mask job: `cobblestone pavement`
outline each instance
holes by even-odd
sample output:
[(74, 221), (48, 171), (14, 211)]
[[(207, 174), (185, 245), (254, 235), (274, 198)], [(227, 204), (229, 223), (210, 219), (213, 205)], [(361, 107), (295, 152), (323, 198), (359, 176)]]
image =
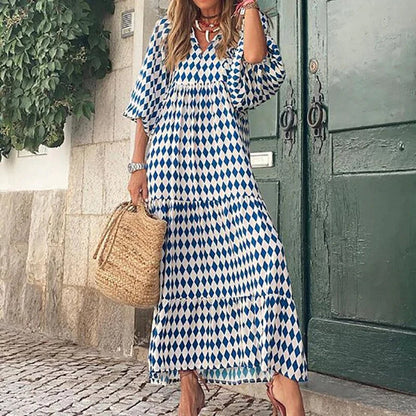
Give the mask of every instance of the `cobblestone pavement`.
[[(0, 323), (0, 416), (7, 415), (25, 416), (30, 415), (101, 415), (140, 416), (177, 415), (177, 407), (180, 395), (179, 382), (164, 387), (147, 383), (147, 364), (131, 360), (111, 357), (91, 348), (80, 346), (69, 341), (52, 339), (40, 334), (7, 327)], [(272, 412), (269, 402), (233, 392), (218, 385), (209, 384), (210, 392), (205, 391), (207, 405), (199, 415), (203, 416), (270, 416)]]

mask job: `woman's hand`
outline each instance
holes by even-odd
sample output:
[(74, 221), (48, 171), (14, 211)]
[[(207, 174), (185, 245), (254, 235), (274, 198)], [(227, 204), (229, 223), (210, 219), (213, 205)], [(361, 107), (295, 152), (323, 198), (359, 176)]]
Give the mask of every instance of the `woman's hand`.
[(137, 205), (138, 203), (139, 194), (141, 193), (143, 199), (147, 202), (148, 195), (147, 178), (145, 169), (139, 169), (131, 174), (127, 189), (128, 189), (133, 205)]

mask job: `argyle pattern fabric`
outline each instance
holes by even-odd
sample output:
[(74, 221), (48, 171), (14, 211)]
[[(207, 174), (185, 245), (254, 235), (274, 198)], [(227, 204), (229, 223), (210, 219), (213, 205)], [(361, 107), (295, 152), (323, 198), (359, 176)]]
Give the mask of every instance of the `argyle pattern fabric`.
[(149, 140), (149, 149), (146, 154), (149, 197), (148, 210), (168, 223), (160, 269), (160, 300), (154, 309), (148, 358), (150, 383), (167, 384), (180, 380), (179, 369), (197, 369), (209, 382), (231, 384), (269, 381), (276, 371), (294, 380), (308, 381), (307, 364), (284, 248), (261, 195), (250, 164), (248, 111), (266, 101), (278, 91), (285, 78), (285, 72), (279, 48), (271, 36), (266, 16), (260, 11), (262, 24), (266, 35), (268, 54), (261, 62), (254, 64), (246, 62), (243, 55), (244, 30), (240, 30), (238, 46), (228, 49), (226, 58), (219, 60), (215, 53), (215, 47), (222, 35), (217, 33), (205, 51), (201, 50), (193, 28), (190, 34), (191, 50), (170, 75), (162, 64), (165, 57), (163, 41), (171, 28), (166, 16), (156, 22), (138, 77), (123, 115), (135, 121), (140, 117)]

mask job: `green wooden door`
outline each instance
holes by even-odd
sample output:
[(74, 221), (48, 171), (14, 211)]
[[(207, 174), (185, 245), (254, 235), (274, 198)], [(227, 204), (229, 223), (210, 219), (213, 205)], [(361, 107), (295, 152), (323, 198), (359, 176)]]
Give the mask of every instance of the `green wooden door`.
[[(314, 130), (309, 127), (306, 145), (307, 166), (306, 175), (308, 201), (306, 234), (308, 253), (307, 271), (308, 275), (309, 318), (307, 326), (307, 353), (311, 370), (411, 393), (416, 393), (416, 96), (416, 3), (412, 0), (308, 0), (307, 5), (307, 35), (302, 46), (307, 48), (305, 84), (308, 90), (308, 102), (322, 100), (327, 108), (327, 122), (322, 132), (327, 137), (314, 139)], [(310, 115), (310, 124), (319, 125), (319, 104)]]
[(303, 202), (303, 153), (301, 137), (305, 134), (300, 121), (293, 130), (294, 135), (287, 138), (280, 122), (280, 114), (285, 111), (286, 101), (291, 101), (296, 112), (301, 106), (302, 81), (300, 76), (302, 65), (298, 55), (300, 48), (301, 21), (300, 17), (301, 5), (300, 1), (290, 0), (263, 0), (258, 2), (262, 10), (270, 11), (273, 24), (271, 32), (278, 44), (283, 58), (285, 67), (288, 75), (278, 94), (262, 105), (249, 112), (250, 126), (250, 151), (253, 170), (261, 192), (284, 246), (288, 269), (291, 279), (294, 299), (297, 307), (302, 333), (306, 339), (306, 319), (303, 318), (306, 312), (304, 257), (304, 227), (303, 213), (305, 209)]

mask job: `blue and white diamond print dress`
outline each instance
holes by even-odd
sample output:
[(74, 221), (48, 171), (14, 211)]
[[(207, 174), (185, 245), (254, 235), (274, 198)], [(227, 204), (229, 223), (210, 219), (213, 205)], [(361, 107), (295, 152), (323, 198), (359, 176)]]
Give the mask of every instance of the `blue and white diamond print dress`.
[(130, 101), (122, 114), (134, 121), (140, 116), (150, 141), (146, 158), (149, 199), (148, 210), (168, 223), (160, 269), (161, 298), (154, 310), (148, 358), (150, 384), (167, 384), (179, 380), (179, 369), (197, 369), (209, 382), (227, 384), (267, 382), (276, 371), (296, 381), (308, 381), (307, 364), (283, 246), (254, 179), (249, 156), (249, 127), (247, 110), (257, 107), (277, 92), (286, 77), (279, 49), (271, 35), (265, 13), (259, 12), (267, 39), (268, 53), (261, 63), (251, 64), (243, 59), (243, 28), (237, 47), (228, 49), (226, 58), (218, 60), (214, 48), (222, 35), (218, 33), (203, 53), (192, 28), (190, 33), (192, 49), (169, 76), (162, 62), (165, 56), (161, 42), (167, 36), (170, 26), (167, 16), (159, 18), (155, 24), (140, 72), (131, 92)]

